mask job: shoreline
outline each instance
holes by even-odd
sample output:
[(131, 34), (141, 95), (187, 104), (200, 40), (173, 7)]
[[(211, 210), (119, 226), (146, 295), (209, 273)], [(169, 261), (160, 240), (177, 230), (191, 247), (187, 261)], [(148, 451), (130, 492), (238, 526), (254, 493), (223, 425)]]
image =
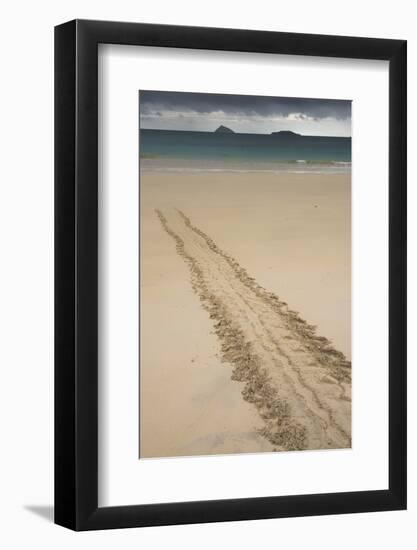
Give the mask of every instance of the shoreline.
[(351, 162), (345, 161), (310, 161), (302, 159), (290, 161), (249, 161), (246, 163), (239, 159), (233, 160), (193, 159), (146, 157), (140, 158), (140, 173), (177, 174), (233, 173), (244, 174), (255, 174), (259, 173), (272, 174), (290, 173), (309, 174), (351, 174)]

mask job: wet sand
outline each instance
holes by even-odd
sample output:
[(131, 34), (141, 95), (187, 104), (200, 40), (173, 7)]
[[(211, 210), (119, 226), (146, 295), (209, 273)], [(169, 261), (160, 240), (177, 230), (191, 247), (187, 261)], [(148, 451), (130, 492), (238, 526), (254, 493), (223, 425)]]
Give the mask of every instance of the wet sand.
[[(325, 174), (197, 174), (178, 175), (142, 173), (141, 183), (141, 457), (172, 456), (321, 448), (340, 448), (350, 446), (350, 368), (347, 360), (350, 356), (350, 176)], [(309, 325), (317, 325), (316, 334)]]

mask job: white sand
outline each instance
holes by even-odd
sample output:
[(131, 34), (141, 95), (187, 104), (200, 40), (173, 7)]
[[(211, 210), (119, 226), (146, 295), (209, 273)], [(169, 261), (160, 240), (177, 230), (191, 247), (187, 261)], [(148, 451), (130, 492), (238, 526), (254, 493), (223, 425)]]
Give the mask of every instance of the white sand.
[(350, 176), (323, 174), (199, 174), (175, 175), (146, 173), (141, 176), (141, 457), (240, 452), (257, 452), (272, 449), (272, 445), (255, 431), (263, 425), (255, 406), (242, 399), (243, 382), (231, 381), (231, 367), (221, 362), (219, 341), (213, 330), (213, 323), (191, 287), (189, 269), (175, 249), (175, 243), (162, 228), (154, 210), (170, 211), (173, 207), (181, 209), (224, 250), (231, 254), (261, 286), (275, 293), (308, 322), (318, 326), (318, 333), (332, 341), (334, 346), (350, 358)]

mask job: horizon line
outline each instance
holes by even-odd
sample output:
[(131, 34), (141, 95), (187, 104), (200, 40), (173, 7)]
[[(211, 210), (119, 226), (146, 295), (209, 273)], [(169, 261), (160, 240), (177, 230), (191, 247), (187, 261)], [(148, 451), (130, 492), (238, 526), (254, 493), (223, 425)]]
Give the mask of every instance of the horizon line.
[(351, 135), (347, 136), (335, 135), (302, 134), (289, 130), (275, 130), (271, 132), (267, 133), (253, 132), (239, 132), (235, 131), (230, 128), (231, 132), (216, 132), (216, 130), (189, 130), (175, 129), (153, 128), (143, 128), (139, 127), (139, 131), (146, 130), (154, 131), (175, 132), (198, 133), (207, 133), (209, 134), (220, 133), (224, 135), (229, 135), (233, 134), (238, 135), (261, 135), (270, 136), (281, 132), (285, 132), (293, 134), (302, 137), (318, 137), (339, 138), (343, 138), (352, 139)]

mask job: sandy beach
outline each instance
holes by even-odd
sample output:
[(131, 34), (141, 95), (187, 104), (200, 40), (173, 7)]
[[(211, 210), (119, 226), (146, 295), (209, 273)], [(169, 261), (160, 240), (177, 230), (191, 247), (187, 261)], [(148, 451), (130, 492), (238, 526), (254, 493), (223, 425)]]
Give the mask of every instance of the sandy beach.
[(249, 452), (344, 448), (351, 446), (350, 290), (350, 174), (314, 173), (227, 173), (223, 172), (163, 173), (141, 171), (141, 279), (140, 458)]

